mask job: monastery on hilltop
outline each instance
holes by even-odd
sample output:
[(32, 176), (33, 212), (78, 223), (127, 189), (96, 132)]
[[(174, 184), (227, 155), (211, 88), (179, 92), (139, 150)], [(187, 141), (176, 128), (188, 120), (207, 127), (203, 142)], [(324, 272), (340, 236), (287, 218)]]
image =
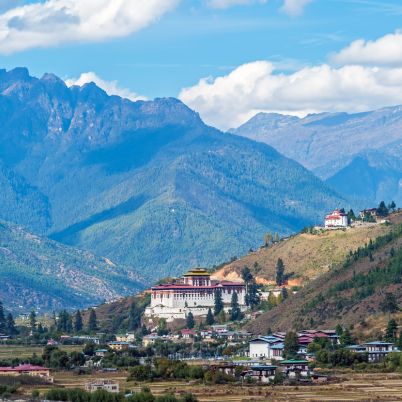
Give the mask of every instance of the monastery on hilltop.
[(165, 318), (168, 322), (178, 318), (185, 319), (189, 311), (195, 316), (206, 316), (210, 307), (213, 311), (215, 300), (215, 295), (220, 289), (221, 293), (225, 312), (229, 311), (232, 298), (233, 292), (237, 293), (239, 306), (242, 311), (246, 311), (245, 294), (245, 284), (241, 282), (219, 281), (211, 280), (209, 272), (204, 269), (197, 268), (191, 270), (182, 276), (177, 282), (158, 285), (151, 288), (151, 305), (145, 309), (145, 317), (152, 318)]

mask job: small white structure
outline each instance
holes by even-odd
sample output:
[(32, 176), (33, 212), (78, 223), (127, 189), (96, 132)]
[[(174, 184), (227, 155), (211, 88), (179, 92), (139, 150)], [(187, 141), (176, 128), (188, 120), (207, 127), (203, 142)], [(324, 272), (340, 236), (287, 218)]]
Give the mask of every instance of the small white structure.
[(165, 318), (168, 322), (177, 319), (185, 319), (190, 311), (195, 316), (206, 316), (208, 312), (209, 308), (214, 309), (215, 299), (216, 292), (221, 292), (225, 313), (230, 310), (231, 301), (233, 293), (237, 293), (239, 307), (242, 311), (246, 311), (245, 294), (245, 284), (242, 282), (218, 281), (211, 280), (209, 272), (203, 269), (198, 268), (188, 271), (178, 282), (158, 285), (151, 288), (151, 305), (146, 308), (144, 315), (149, 318)]
[(253, 339), (249, 341), (249, 357), (252, 358), (269, 359), (282, 360), (283, 346), (283, 340), (274, 336), (270, 335), (268, 336), (263, 336)]
[(98, 390), (105, 390), (112, 393), (118, 393), (119, 391), (119, 384), (117, 381), (106, 379), (101, 379), (97, 380), (91, 381), (85, 384), (85, 390), (89, 392), (94, 392)]
[(325, 228), (338, 228), (347, 227), (348, 225), (348, 221), (347, 214), (338, 209), (336, 209), (325, 217)]

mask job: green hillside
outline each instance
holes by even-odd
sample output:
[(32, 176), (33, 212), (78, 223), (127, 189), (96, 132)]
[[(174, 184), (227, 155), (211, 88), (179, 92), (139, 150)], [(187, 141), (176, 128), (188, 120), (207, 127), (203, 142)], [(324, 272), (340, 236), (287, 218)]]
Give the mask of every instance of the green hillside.
[(353, 325), (367, 328), (367, 322), (375, 316), (378, 322), (381, 316), (389, 316), (390, 311), (385, 307), (390, 294), (397, 306), (401, 306), (402, 302), (402, 212), (391, 216), (390, 232), (383, 235), (350, 253), (344, 262), (325, 274), (310, 282), (300, 291), (278, 306), (264, 314), (248, 325), (248, 329), (256, 333), (266, 333), (269, 328), (276, 330), (283, 330), (320, 327), (321, 328), (332, 328), (339, 323), (346, 326)]
[(25, 312), (33, 308), (39, 308), (43, 311), (50, 311), (63, 308), (76, 308), (100, 303), (106, 300), (111, 300), (121, 296), (134, 293), (143, 288), (141, 281), (127, 268), (113, 264), (110, 260), (96, 256), (90, 252), (77, 249), (31, 234), (19, 226), (2, 221), (0, 221), (0, 299), (12, 310), (18, 312)]

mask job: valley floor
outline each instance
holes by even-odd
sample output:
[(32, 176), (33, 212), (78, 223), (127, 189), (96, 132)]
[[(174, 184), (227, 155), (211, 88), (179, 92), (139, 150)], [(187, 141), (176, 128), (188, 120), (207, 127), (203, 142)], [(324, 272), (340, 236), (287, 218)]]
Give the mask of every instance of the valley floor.
[[(339, 375), (340, 382), (322, 385), (294, 386), (262, 386), (204, 385), (187, 382), (174, 381), (170, 382), (154, 382), (145, 384), (151, 389), (153, 394), (158, 395), (169, 393), (181, 394), (187, 392), (195, 394), (200, 402), (213, 402), (278, 401), (317, 402), (332, 401), (402, 401), (402, 374), (368, 373), (364, 374), (348, 373)], [(55, 385), (70, 388), (78, 387), (83, 388), (85, 383), (91, 379), (98, 378), (112, 378), (119, 381), (121, 390), (128, 390), (139, 391), (144, 384), (142, 383), (126, 382), (126, 372), (112, 373), (101, 373), (94, 375), (87, 375), (79, 376), (67, 371), (67, 373), (55, 373)], [(30, 395), (31, 389), (24, 389), (26, 395)]]

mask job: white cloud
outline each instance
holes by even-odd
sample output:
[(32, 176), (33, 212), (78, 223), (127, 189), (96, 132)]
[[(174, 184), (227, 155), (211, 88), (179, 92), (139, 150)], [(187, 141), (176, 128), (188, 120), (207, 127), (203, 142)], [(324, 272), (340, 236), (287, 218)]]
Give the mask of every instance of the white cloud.
[(354, 64), (377, 65), (398, 65), (402, 66), (402, 33), (397, 31), (396, 33), (386, 35), (373, 41), (367, 41), (360, 39), (353, 42), (348, 46), (339, 52), (332, 55), (331, 60), (338, 64)]
[(284, 3), (282, 9), (286, 14), (293, 16), (297, 16), (303, 13), (304, 9), (308, 4), (312, 2), (312, 0), (284, 0)]
[(266, 3), (266, 0), (207, 0), (207, 5), (210, 7), (223, 9), (238, 5), (249, 5), (255, 3)]
[(38, 2), (19, 7), (15, 7), (0, 15), (0, 53), (10, 53), (30, 48), (57, 45), (61, 43), (98, 41), (118, 37), (126, 36), (147, 26), (175, 7), (181, 0), (47, 0), (43, 2)]
[(203, 78), (195, 86), (183, 89), (178, 97), (199, 113), (207, 123), (223, 128), (236, 127), (260, 111), (288, 113), (301, 116), (312, 112), (335, 111), (344, 111), (357, 112), (400, 103), (402, 90), (402, 68), (352, 66), (346, 66), (335, 68), (325, 64), (313, 67), (306, 67), (289, 74), (277, 73), (273, 64), (266, 61), (256, 61), (238, 67), (227, 75), (216, 78)]
[(65, 83), (69, 86), (77, 85), (82, 86), (87, 83), (93, 82), (99, 87), (103, 89), (108, 95), (117, 95), (121, 97), (129, 99), (133, 101), (142, 100), (147, 99), (133, 92), (128, 89), (119, 87), (117, 81), (106, 81), (98, 76), (93, 72), (85, 72), (87, 73), (82, 73), (78, 79), (67, 79)]

